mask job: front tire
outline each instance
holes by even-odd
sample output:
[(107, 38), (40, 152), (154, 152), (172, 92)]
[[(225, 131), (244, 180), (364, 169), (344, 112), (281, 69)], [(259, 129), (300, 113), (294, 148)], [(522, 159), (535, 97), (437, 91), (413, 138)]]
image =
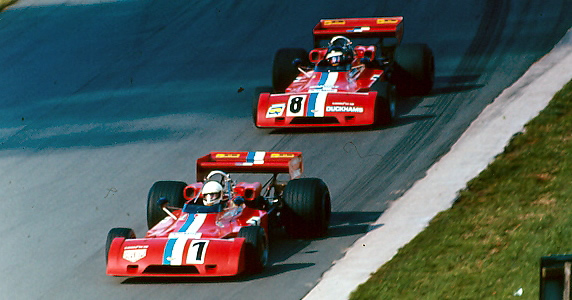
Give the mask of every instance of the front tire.
[(112, 228), (108, 233), (106, 243), (105, 254), (106, 252), (106, 262), (107, 264), (109, 254), (109, 250), (112, 242), (116, 237), (122, 237), (126, 239), (133, 239), (136, 237), (134, 231), (130, 228)]
[(377, 91), (377, 95), (376, 99), (374, 117), (376, 125), (388, 125), (392, 123), (395, 118), (397, 114), (397, 109), (398, 95), (395, 86), (388, 82), (375, 82), (371, 89)]
[(258, 109), (260, 94), (265, 93), (270, 93), (272, 92), (272, 88), (268, 87), (256, 87), (255, 90), (253, 98), (252, 109), (252, 117), (255, 127), (259, 127), (257, 126), (258, 116)]
[(306, 66), (309, 65), (309, 60), (307, 50), (300, 48), (284, 48), (278, 50), (275, 55), (273, 65), (273, 76), (272, 78), (274, 93), (284, 93), (286, 89), (300, 73), (297, 67), (293, 63), (294, 60), (299, 59), (302, 65)]
[(149, 192), (147, 204), (147, 218), (148, 228), (150, 229), (154, 226), (166, 216), (166, 214), (157, 202), (161, 197), (165, 197), (169, 202), (169, 206), (180, 208), (182, 208), (186, 201), (183, 194), (184, 188), (188, 185), (184, 182), (176, 181), (159, 181), (154, 183)]
[(248, 226), (240, 229), (238, 236), (245, 238), (245, 272), (248, 274), (261, 273), (268, 263), (268, 241), (264, 229), (259, 226)]
[(291, 180), (286, 186), (283, 193), (284, 207), (282, 220), (284, 224), (286, 232), (293, 238), (314, 238), (324, 236), (327, 232), (329, 224), (331, 211), (331, 204), (329, 191), (326, 185), (321, 179), (315, 178), (303, 178)]

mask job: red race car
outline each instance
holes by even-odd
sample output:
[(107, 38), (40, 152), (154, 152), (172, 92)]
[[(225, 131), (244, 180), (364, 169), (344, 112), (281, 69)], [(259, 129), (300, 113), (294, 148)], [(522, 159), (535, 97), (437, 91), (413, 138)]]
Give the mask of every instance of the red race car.
[[(143, 238), (136, 238), (133, 230), (129, 228), (114, 228), (109, 231), (106, 245), (107, 275), (136, 277), (143, 276), (231, 276), (243, 273), (261, 272), (268, 262), (268, 234), (271, 226), (280, 226), (293, 238), (311, 238), (325, 235), (329, 224), (330, 214), (330, 195), (327, 187), (322, 180), (315, 178), (300, 178), (303, 169), (301, 152), (260, 152), (213, 152), (197, 160), (197, 182), (189, 185), (178, 181), (158, 181), (149, 190), (147, 206), (147, 221), (149, 229)], [(266, 184), (241, 182), (236, 183), (228, 173), (266, 173), (272, 175)]]
[(406, 96), (427, 94), (432, 88), (434, 80), (434, 59), (431, 49), (425, 44), (401, 44), (403, 33), (403, 17), (380, 17), (374, 18), (333, 19), (321, 20), (313, 30), (315, 48), (308, 53), (305, 49), (287, 48), (278, 50), (274, 59), (272, 82), (272, 88), (256, 88), (253, 106), (253, 119), (255, 126), (260, 128), (358, 126), (381, 124), (389, 124), (395, 116), (398, 95)]

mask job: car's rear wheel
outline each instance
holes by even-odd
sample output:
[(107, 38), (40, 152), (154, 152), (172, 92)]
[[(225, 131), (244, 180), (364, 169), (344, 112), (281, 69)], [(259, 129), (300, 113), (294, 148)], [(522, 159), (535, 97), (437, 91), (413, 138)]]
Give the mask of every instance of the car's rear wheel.
[(396, 48), (394, 58), (396, 64), (392, 81), (397, 87), (397, 92), (405, 96), (420, 95), (427, 95), (431, 90), (434, 83), (434, 75), (435, 71), (434, 58), (432, 51), (426, 44), (405, 44)]
[(240, 229), (238, 236), (245, 238), (245, 273), (252, 274), (262, 272), (268, 262), (268, 241), (264, 229), (259, 226), (248, 226)]
[(113, 228), (108, 232), (105, 251), (106, 255), (106, 263), (107, 263), (109, 255), (109, 250), (111, 246), (112, 241), (117, 237), (122, 237), (126, 239), (131, 239), (135, 238), (135, 234), (133, 230), (130, 228)]
[(306, 66), (309, 65), (309, 60), (307, 51), (305, 49), (297, 48), (284, 48), (278, 50), (275, 55), (273, 65), (273, 75), (272, 79), (273, 85), (273, 89), (275, 93), (281, 93), (285, 92), (286, 88), (290, 85), (300, 72), (297, 67), (293, 64), (294, 60), (299, 59), (302, 65)]
[(154, 183), (149, 192), (147, 203), (147, 221), (149, 229), (156, 225), (160, 221), (165, 218), (166, 214), (157, 202), (160, 198), (165, 197), (169, 202), (169, 206), (180, 208), (182, 208), (186, 201), (184, 197), (184, 188), (188, 185), (184, 182), (178, 181), (159, 181)]
[(327, 232), (329, 224), (331, 211), (330, 195), (327, 186), (321, 179), (315, 178), (302, 178), (292, 180), (288, 183), (283, 192), (284, 208), (282, 214), (282, 219), (286, 231), (292, 238), (312, 238), (324, 236)]

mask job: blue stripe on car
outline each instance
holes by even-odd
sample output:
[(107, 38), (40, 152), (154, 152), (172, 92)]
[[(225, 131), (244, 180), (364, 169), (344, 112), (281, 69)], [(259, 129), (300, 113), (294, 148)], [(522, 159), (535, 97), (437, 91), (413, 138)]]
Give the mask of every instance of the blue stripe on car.
[(186, 232), (191, 225), (194, 221), (195, 220), (195, 216), (194, 214), (190, 214), (189, 213), (188, 218), (185, 223), (180, 229), (178, 232)]
[(254, 163), (254, 160), (256, 152), (248, 152), (246, 159), (246, 162), (249, 163)]
[(167, 243), (164, 250), (163, 260), (163, 264), (166, 265), (170, 265), (170, 258), (171, 258), (174, 246), (177, 240), (178, 239), (169, 239), (167, 242)]
[[(313, 117), (316, 103), (316, 99), (318, 95), (318, 93), (311, 93), (308, 101), (307, 110), (306, 116), (309, 116)], [(322, 71), (320, 79), (317, 85), (317, 89), (321, 89), (326, 82), (328, 78), (329, 73), (323, 72)]]

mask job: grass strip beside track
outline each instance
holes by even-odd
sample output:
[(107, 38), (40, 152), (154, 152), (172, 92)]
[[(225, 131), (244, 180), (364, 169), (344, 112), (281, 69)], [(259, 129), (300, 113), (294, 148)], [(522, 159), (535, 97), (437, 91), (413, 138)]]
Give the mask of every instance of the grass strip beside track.
[(17, 2), (17, 0), (0, 0), (0, 12), (4, 10), (7, 6), (11, 5)]
[(572, 80), (562, 90), (557, 93), (546, 108), (534, 119), (526, 125), (524, 133), (515, 135), (503, 153), (477, 177), (469, 182), (452, 208), (437, 215), (426, 229), (400, 250), (395, 257), (380, 268), (351, 294), (351, 299), (470, 299), (511, 298), (520, 287), (524, 290), (521, 299), (538, 299), (540, 256), (572, 253)]

